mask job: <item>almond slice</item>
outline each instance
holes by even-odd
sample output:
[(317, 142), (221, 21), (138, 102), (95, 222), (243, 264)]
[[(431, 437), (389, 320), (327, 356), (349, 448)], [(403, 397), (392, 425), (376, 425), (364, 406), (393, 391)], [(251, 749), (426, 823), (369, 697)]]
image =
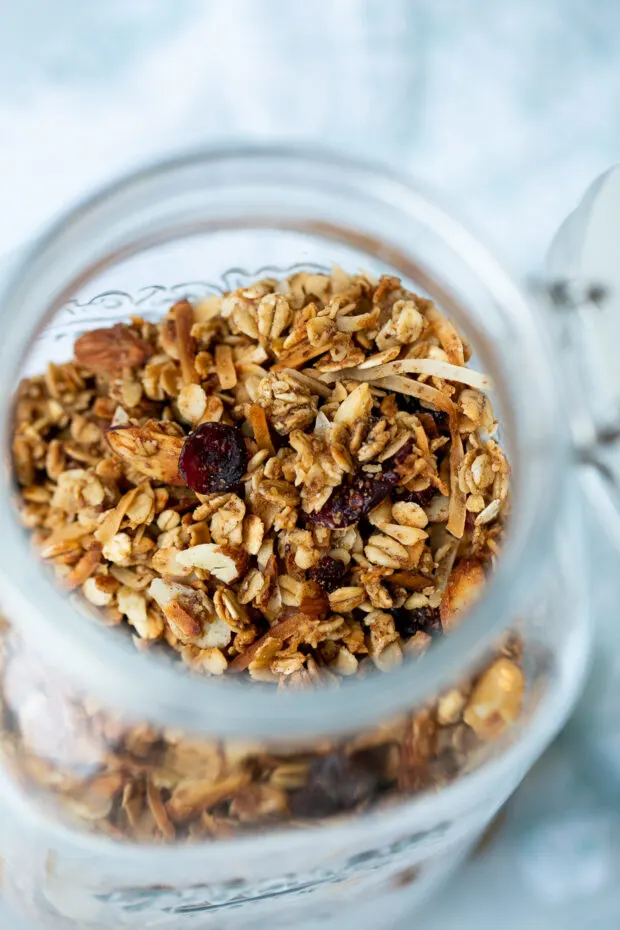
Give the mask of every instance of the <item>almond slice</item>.
[(454, 568), (448, 580), (440, 606), (440, 615), (444, 632), (453, 628), (461, 621), (463, 615), (481, 595), (485, 584), (485, 576), (483, 568), (480, 562), (469, 559), (463, 559)]
[(184, 443), (184, 438), (174, 435), (169, 435), (165, 430), (165, 424), (150, 419), (143, 427), (131, 426), (113, 427), (105, 431), (105, 437), (114, 454), (132, 466), (137, 471), (151, 479), (169, 484), (181, 485), (185, 484), (178, 471), (178, 462)]
[(227, 584), (232, 582), (238, 578), (244, 566), (245, 560), (243, 551), (210, 543), (203, 543), (178, 553), (177, 560), (181, 565), (187, 568), (195, 568), (207, 571), (219, 580)]
[(369, 415), (373, 405), (373, 397), (371, 393), (370, 388), (367, 383), (360, 383), (345, 399), (338, 408), (334, 416), (334, 422), (346, 425), (351, 425), (357, 420), (364, 419)]

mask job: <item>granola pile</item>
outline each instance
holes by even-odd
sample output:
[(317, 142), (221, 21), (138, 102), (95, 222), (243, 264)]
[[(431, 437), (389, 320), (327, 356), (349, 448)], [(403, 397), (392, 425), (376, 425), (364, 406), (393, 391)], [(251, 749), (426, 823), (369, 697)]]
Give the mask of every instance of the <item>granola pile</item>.
[[(408, 657), (422, 656), (434, 638), (449, 632), (481, 590), (500, 545), (508, 505), (509, 467), (497, 441), (486, 376), (467, 367), (471, 351), (463, 338), (432, 302), (407, 290), (396, 277), (351, 276), (336, 268), (330, 275), (299, 273), (282, 281), (271, 279), (193, 305), (182, 299), (156, 324), (141, 319), (86, 333), (75, 342), (75, 359), (22, 382), (17, 393), (13, 450), (21, 519), (63, 586), (81, 594), (109, 625), (126, 628), (138, 648), (166, 650), (197, 674), (244, 676), (284, 688), (312, 687), (376, 669), (386, 673)], [(210, 836), (269, 819), (317, 817), (367, 804), (380, 789), (418, 790), (446, 780), (465, 767), (474, 748), (500, 735), (520, 714), (524, 685), (518, 640), (501, 645), (477, 677), (442, 696), (436, 704), (366, 739), (324, 748), (316, 757), (249, 753), (139, 731), (108, 732), (96, 714), (70, 701), (71, 730), (97, 732), (94, 773), (100, 809), (90, 819), (107, 832), (172, 839), (182, 835)], [(49, 786), (58, 776), (58, 759), (34, 746), (12, 711), (8, 731), (31, 776)], [(80, 806), (90, 781), (69, 774), (63, 762), (62, 793)], [(324, 786), (348, 784), (342, 804)], [(5, 656), (4, 701), (11, 667)]]

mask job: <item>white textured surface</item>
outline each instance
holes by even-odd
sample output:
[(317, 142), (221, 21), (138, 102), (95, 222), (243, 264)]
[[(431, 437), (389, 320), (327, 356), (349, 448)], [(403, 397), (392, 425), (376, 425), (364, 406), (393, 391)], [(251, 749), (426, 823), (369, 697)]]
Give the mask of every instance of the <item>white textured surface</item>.
[[(288, 0), (107, 0), (106, 4), (71, 0), (0, 0), (0, 253), (11, 249), (67, 204), (110, 175), (161, 154), (186, 146), (233, 139), (298, 138), (389, 160), (434, 186), (448, 207), (468, 221), (513, 268), (525, 274), (539, 267), (551, 235), (593, 178), (620, 157), (620, 81), (615, 47), (620, 30), (620, 4), (615, 0), (514, 0), (437, 0), (427, 4), (405, 0), (327, 0), (293, 4)], [(476, 927), (613, 930), (620, 922), (617, 798), (620, 793), (618, 694), (608, 683), (583, 706), (580, 719), (520, 792), (498, 845), (463, 871), (458, 883), (419, 921), (429, 930)], [(602, 580), (598, 583), (601, 612), (613, 637), (617, 592)], [(615, 554), (603, 546), (596, 553), (596, 567), (613, 565)], [(604, 728), (592, 726), (598, 706), (605, 706)], [(0, 926), (18, 929), (14, 920), (0, 915)], [(584, 765), (596, 752), (600, 765)]]

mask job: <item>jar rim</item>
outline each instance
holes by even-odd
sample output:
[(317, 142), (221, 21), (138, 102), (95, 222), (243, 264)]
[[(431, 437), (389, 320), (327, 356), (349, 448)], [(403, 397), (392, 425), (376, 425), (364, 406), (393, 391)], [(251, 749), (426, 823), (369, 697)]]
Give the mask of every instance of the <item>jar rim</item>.
[[(568, 472), (568, 435), (562, 427), (551, 352), (545, 352), (546, 337), (520, 290), (479, 242), (408, 180), (392, 170), (341, 156), (299, 147), (251, 146), (197, 151), (151, 165), (107, 185), (69, 211), (32, 245), (12, 270), (0, 299), (5, 321), (20, 319), (20, 326), (7, 327), (7, 336), (0, 348), (0, 434), (4, 462), (8, 463), (13, 394), (19, 368), (33, 334), (45, 323), (40, 311), (50, 298), (44, 287), (50, 270), (84, 236), (118, 220), (122, 210), (161, 189), (169, 197), (182, 173), (218, 184), (224, 176), (231, 182), (275, 185), (283, 175), (289, 183), (331, 192), (341, 187), (362, 202), (372, 192), (377, 202), (388, 203), (406, 221), (421, 223), (468, 266), (518, 328), (517, 362), (529, 357), (543, 362), (532, 366), (531, 381), (516, 407), (521, 438), (528, 440), (516, 450), (519, 472), (528, 473), (522, 512), (515, 515), (506, 546), (483, 596), (460, 628), (431, 650), (412, 676), (409, 662), (387, 674), (346, 681), (340, 689), (278, 693), (253, 686), (250, 701), (246, 689), (213, 679), (199, 679), (148, 660), (102, 627), (85, 621), (30, 554), (24, 531), (19, 527), (12, 508), (10, 469), (6, 463), (0, 512), (2, 595), (10, 618), (18, 618), (24, 634), (41, 643), (52, 661), (95, 694), (115, 694), (117, 702), (129, 712), (163, 724), (221, 736), (272, 736), (286, 737), (343, 731), (371, 724), (412, 707), (459, 674), (510, 619), (506, 608), (524, 604), (545, 569)], [(56, 305), (92, 274), (97, 264), (95, 260), (56, 296)], [(204, 710), (217, 701), (217, 720)], [(145, 248), (143, 239), (133, 249)], [(62, 624), (49, 621), (62, 616)]]

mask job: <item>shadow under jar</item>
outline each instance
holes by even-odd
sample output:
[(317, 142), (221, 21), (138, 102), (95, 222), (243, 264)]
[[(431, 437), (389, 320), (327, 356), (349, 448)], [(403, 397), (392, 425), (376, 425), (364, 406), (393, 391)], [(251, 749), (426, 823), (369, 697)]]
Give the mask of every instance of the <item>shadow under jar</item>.
[[(121, 927), (335, 927), (344, 919), (367, 928), (395, 923), (447, 879), (565, 720), (581, 686), (590, 637), (578, 507), (552, 351), (522, 295), (479, 244), (406, 181), (348, 160), (295, 150), (249, 149), (199, 153), (151, 168), (112, 185), (66, 216), (21, 257), (1, 296), (5, 338), (0, 351), (1, 434), (7, 462), (18, 382), (70, 357), (81, 333), (136, 317), (156, 322), (179, 300), (198, 302), (266, 277), (283, 278), (300, 271), (329, 274), (332, 266), (401, 278), (405, 287), (432, 300), (473, 346), (476, 366), (492, 375), (502, 443), (512, 467), (510, 521), (499, 559), (479, 602), (450, 635), (439, 638), (421, 659), (409, 659), (389, 671), (342, 677), (336, 685), (297, 691), (239, 678), (195, 676), (156, 650), (138, 651), (122, 632), (94, 621), (77, 595), (67, 597), (37, 557), (16, 513), (14, 480), (8, 467), (2, 484), (0, 594), (2, 613), (2, 855), (5, 894), (45, 927), (93, 930)], [(450, 707), (450, 694), (489, 700), (489, 674), (502, 677), (506, 669), (518, 668), (525, 684), (517, 712), (487, 739), (462, 723), (462, 707)], [(446, 751), (458, 730), (459, 753)]]

